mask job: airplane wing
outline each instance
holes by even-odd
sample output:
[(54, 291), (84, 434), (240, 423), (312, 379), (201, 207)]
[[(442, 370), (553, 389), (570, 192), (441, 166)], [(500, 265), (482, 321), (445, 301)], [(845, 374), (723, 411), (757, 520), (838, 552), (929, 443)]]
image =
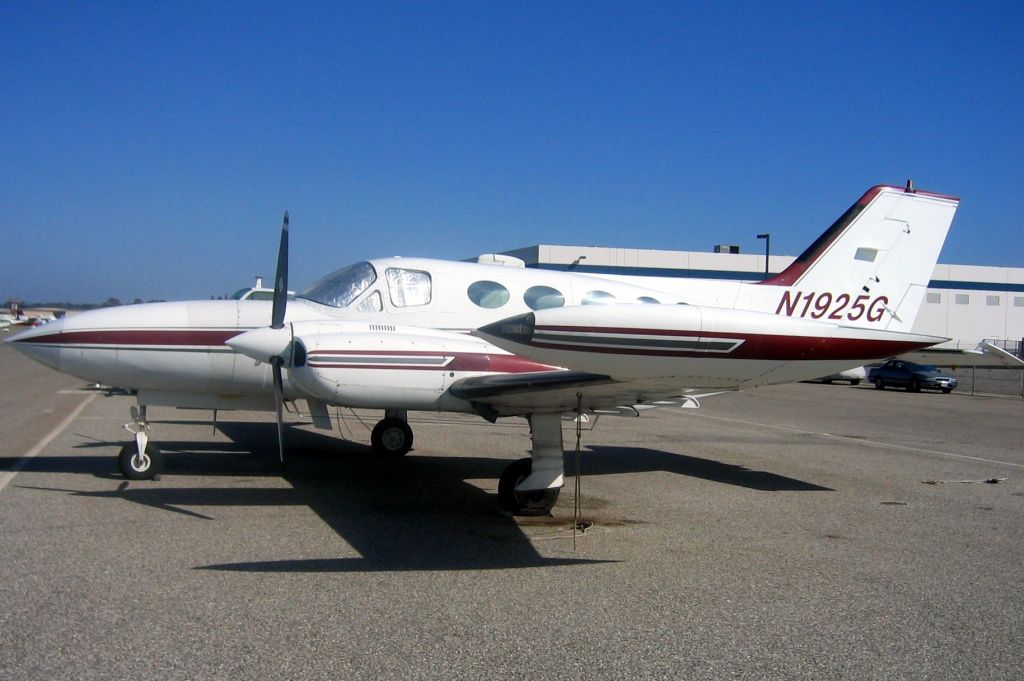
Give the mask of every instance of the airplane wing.
[(494, 375), (465, 378), (453, 384), (449, 390), (452, 395), (473, 403), (482, 414), (494, 417), (521, 415), (538, 412), (571, 412), (581, 405), (584, 410), (600, 414), (637, 415), (645, 409), (670, 406), (693, 407), (699, 406), (699, 399), (729, 391), (699, 393), (695, 390), (685, 389), (670, 380), (617, 380), (605, 375), (577, 371), (553, 370), (540, 372)]
[(613, 379), (604, 375), (573, 371), (554, 370), (550, 371), (534, 372), (518, 374), (496, 374), (462, 379), (451, 386), (450, 391), (454, 396), (467, 400), (476, 401), (538, 391), (569, 390), (618, 383)]
[(944, 348), (929, 348), (899, 355), (901, 358), (917, 363), (951, 368), (958, 367), (976, 367), (1024, 369), (1024, 360), (990, 343), (982, 341), (975, 349)]

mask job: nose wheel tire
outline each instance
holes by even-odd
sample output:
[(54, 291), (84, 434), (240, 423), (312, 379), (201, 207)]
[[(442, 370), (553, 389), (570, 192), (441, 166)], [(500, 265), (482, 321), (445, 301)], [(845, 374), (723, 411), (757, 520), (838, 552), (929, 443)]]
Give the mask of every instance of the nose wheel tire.
[(132, 480), (147, 480), (152, 479), (163, 469), (164, 455), (160, 450), (151, 445), (147, 445), (144, 452), (140, 454), (135, 443), (131, 443), (122, 447), (118, 456), (118, 462), (120, 470), (125, 477)]
[(378, 422), (371, 433), (371, 444), (375, 452), (389, 456), (396, 457), (402, 456), (412, 449), (413, 439), (413, 432), (405, 420), (397, 418), (389, 417)]
[(498, 493), (499, 506), (502, 511), (519, 516), (544, 516), (549, 515), (558, 498), (560, 488), (552, 488), (540, 490), (516, 491), (516, 486), (532, 472), (532, 458), (522, 458), (507, 466), (499, 478)]

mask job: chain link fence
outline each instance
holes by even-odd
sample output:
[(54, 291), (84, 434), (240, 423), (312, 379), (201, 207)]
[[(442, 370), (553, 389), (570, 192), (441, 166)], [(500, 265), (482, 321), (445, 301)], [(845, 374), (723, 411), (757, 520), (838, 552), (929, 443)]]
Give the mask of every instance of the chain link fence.
[[(1018, 396), (1024, 400), (1024, 370), (1017, 368), (961, 367), (953, 370), (960, 383), (958, 390), (972, 394), (988, 394)], [(999, 339), (985, 339), (984, 341), (1020, 358), (1024, 358), (1024, 339), (1019, 340)]]
[(1017, 369), (994, 368), (978, 367), (961, 367), (952, 371), (959, 381), (958, 391), (974, 394), (988, 394), (1018, 396), (1024, 400), (1024, 371)]

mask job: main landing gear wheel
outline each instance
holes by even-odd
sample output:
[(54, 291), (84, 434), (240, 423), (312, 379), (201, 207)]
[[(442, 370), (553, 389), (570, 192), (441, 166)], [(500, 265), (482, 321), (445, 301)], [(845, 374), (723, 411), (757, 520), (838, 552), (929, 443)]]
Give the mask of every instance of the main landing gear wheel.
[(552, 488), (540, 490), (522, 491), (516, 491), (516, 486), (532, 472), (532, 458), (522, 458), (507, 466), (499, 478), (498, 493), (499, 506), (502, 511), (521, 516), (542, 516), (549, 515), (558, 498), (560, 488)]
[(387, 417), (378, 422), (371, 433), (371, 444), (375, 452), (389, 456), (398, 457), (405, 455), (412, 448), (413, 440), (413, 433), (407, 422), (401, 418)]
[(152, 479), (163, 469), (164, 455), (160, 450), (150, 444), (146, 446), (144, 453), (140, 454), (135, 443), (131, 443), (122, 447), (118, 456), (119, 470), (130, 480), (145, 480)]

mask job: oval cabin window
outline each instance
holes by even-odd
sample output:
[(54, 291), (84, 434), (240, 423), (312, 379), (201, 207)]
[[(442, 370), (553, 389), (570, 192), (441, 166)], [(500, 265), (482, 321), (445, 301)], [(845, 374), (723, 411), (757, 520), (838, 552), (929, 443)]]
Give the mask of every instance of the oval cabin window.
[(508, 289), (499, 283), (492, 281), (477, 281), (470, 285), (467, 290), (467, 294), (470, 300), (475, 304), (483, 308), (492, 309), (503, 307), (509, 301), (510, 297)]
[(563, 294), (557, 290), (553, 288), (545, 286), (533, 286), (526, 291), (523, 298), (528, 307), (533, 310), (537, 310), (564, 306), (565, 300)]
[(610, 303), (615, 300), (615, 296), (610, 293), (603, 291), (590, 291), (582, 298), (582, 305), (605, 304)]

